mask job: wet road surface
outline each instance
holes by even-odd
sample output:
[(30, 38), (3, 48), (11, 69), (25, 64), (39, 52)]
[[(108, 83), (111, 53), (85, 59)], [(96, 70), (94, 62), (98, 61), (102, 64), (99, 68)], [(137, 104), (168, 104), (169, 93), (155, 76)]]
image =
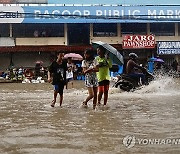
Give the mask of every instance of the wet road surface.
[(92, 110), (92, 100), (89, 104), (89, 109), (80, 108), (82, 102), (87, 95), (87, 90), (83, 88), (83, 82), (77, 82), (74, 89), (69, 89), (64, 91), (64, 99), (63, 106), (59, 107), (58, 102), (54, 108), (49, 107), (53, 97), (53, 92), (52, 87), (49, 83), (38, 84), (4, 83), (0, 85), (0, 153), (7, 154), (35, 153), (52, 154), (66, 153), (71, 154), (91, 154), (95, 153), (99, 154), (134, 153), (180, 153), (180, 141), (174, 139), (180, 139), (180, 81), (177, 79), (168, 78), (155, 81), (148, 86), (134, 92), (123, 92), (118, 89), (111, 88), (107, 108), (97, 108), (97, 111)]

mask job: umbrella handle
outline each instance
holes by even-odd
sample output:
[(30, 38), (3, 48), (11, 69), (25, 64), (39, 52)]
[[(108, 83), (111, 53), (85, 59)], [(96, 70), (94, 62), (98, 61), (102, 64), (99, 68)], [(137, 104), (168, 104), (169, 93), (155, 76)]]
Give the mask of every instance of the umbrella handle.
[(106, 59), (109, 59), (109, 53), (106, 53), (105, 56)]

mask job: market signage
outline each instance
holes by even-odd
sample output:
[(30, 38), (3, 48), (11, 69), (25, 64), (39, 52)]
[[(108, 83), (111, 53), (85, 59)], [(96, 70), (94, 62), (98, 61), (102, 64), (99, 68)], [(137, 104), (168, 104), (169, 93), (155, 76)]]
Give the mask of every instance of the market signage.
[(123, 38), (123, 44), (122, 42), (123, 49), (132, 49), (147, 48), (155, 48), (155, 39), (154, 35), (125, 35)]
[(180, 54), (180, 41), (161, 41), (163, 42), (158, 42), (157, 45), (157, 53), (160, 55), (169, 55)]
[(71, 0), (48, 0), (48, 3), (51, 4), (110, 4), (127, 5), (166, 5), (164, 4), (172, 5), (176, 5), (180, 4), (179, 0), (173, 0), (169, 1), (165, 0), (152, 0), (148, 1), (144, 0), (100, 0), (102, 1), (96, 0), (75, 0), (77, 1)]
[(133, 23), (137, 23), (170, 22), (180, 22), (180, 5), (176, 6), (24, 6), (20, 7), (10, 6), (0, 6), (0, 23)]
[(0, 7), (0, 23), (22, 23), (24, 19), (20, 14), (24, 14), (24, 9), (21, 7), (16, 7), (18, 6), (13, 7), (7, 6), (8, 7), (3, 6), (5, 7)]

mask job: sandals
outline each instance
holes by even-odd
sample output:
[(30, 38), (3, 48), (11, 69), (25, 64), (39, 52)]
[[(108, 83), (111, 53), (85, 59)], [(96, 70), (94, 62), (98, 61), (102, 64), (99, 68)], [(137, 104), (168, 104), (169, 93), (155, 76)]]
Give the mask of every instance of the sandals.
[(95, 111), (96, 107), (96, 104), (93, 104), (93, 108)]
[(86, 108), (88, 107), (87, 103), (83, 102), (82, 105), (85, 109)]
[(55, 105), (55, 101), (53, 100), (51, 104), (51, 107), (54, 107)]
[(103, 105), (99, 102), (98, 101), (97, 106), (101, 106)]

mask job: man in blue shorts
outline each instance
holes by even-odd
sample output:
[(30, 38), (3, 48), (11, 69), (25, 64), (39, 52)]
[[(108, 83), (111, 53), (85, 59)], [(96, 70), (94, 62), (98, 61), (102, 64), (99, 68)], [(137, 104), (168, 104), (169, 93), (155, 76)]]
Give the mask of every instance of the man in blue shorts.
[(53, 83), (51, 84), (54, 85), (54, 99), (51, 104), (51, 107), (54, 107), (56, 102), (57, 95), (59, 92), (60, 98), (60, 107), (62, 104), (63, 98), (63, 94), (64, 86), (66, 83), (66, 75), (67, 67), (67, 63), (63, 61), (64, 53), (58, 53), (57, 56), (57, 60), (52, 63), (49, 68), (48, 75), (48, 81)]

